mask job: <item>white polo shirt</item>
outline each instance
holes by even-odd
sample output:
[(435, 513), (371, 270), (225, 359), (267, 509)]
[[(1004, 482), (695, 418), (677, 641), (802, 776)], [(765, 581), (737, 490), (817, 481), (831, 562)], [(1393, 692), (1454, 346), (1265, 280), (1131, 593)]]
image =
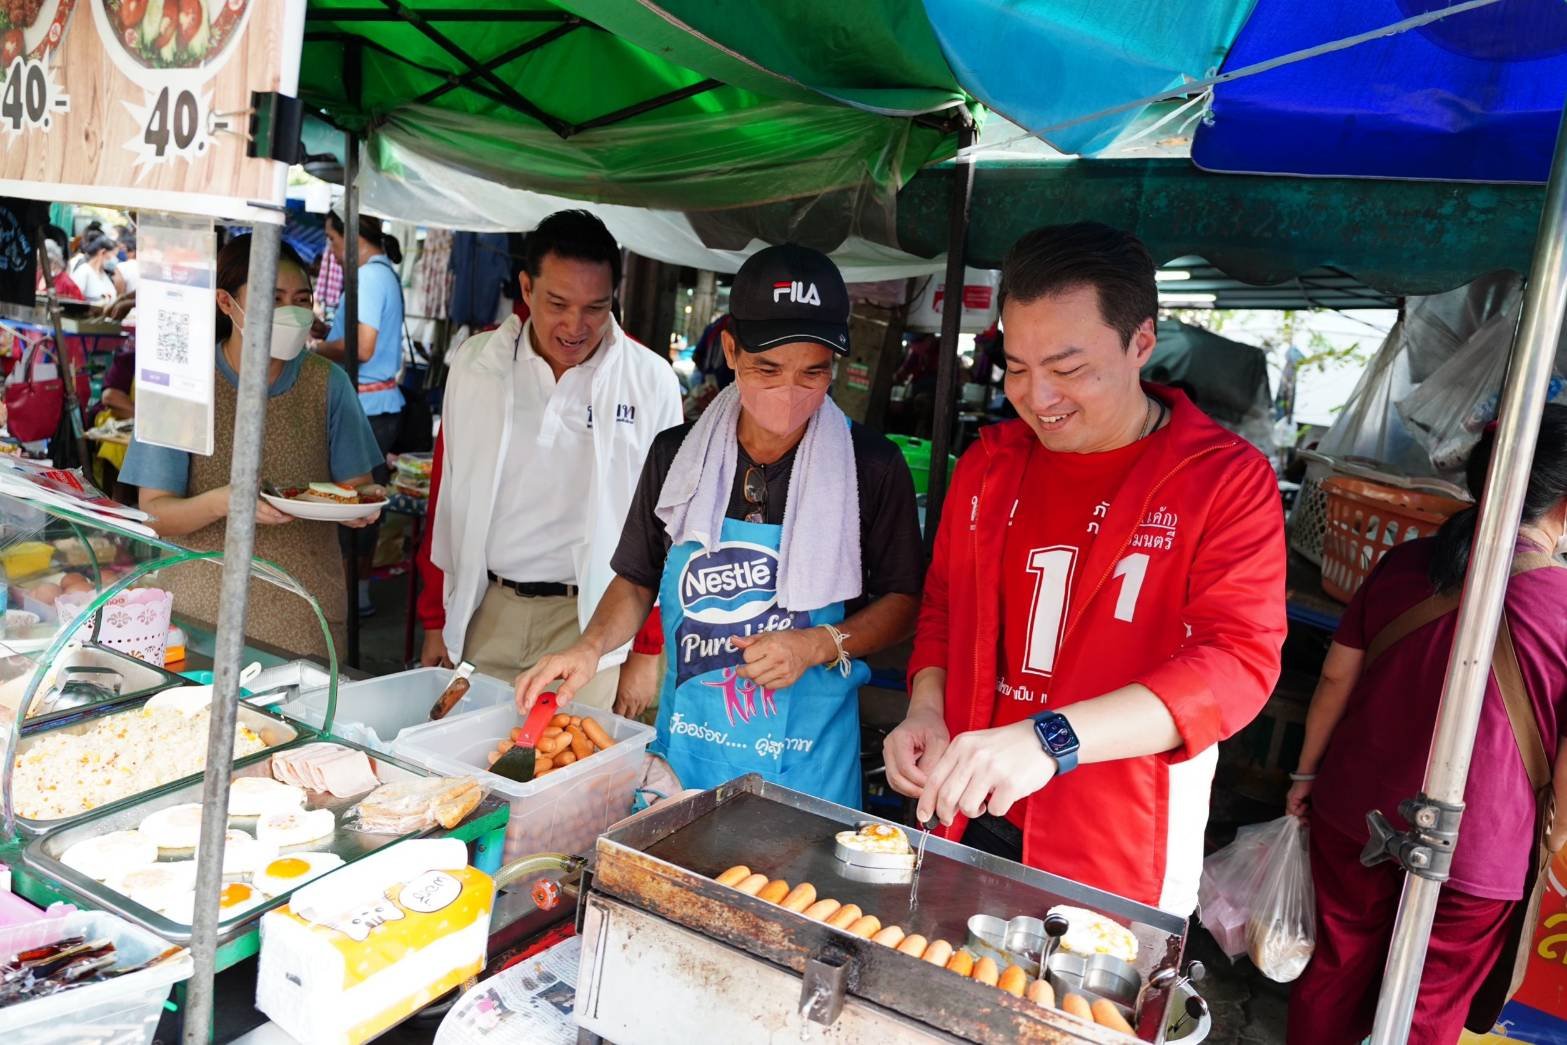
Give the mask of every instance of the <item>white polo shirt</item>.
[(574, 583), (577, 574), (572, 551), (585, 541), (594, 465), (591, 408), (592, 378), (600, 360), (599, 354), (564, 372), (557, 383), (547, 360), (538, 355), (526, 336), (519, 339), (512, 375), (515, 391), (513, 430), (504, 462), (486, 547), (487, 570), (510, 581)]

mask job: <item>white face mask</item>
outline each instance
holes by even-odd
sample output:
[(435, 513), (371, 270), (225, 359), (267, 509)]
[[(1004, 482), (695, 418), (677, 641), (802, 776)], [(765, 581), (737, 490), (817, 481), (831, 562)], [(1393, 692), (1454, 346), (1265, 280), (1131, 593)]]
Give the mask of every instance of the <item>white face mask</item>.
[[(287, 362), (298, 356), (306, 343), (315, 317), (310, 309), (299, 306), (275, 306), (273, 315), (270, 354), (271, 359)], [(245, 321), (244, 310), (236, 304), (234, 310), (240, 314), (235, 322), (242, 333)]]

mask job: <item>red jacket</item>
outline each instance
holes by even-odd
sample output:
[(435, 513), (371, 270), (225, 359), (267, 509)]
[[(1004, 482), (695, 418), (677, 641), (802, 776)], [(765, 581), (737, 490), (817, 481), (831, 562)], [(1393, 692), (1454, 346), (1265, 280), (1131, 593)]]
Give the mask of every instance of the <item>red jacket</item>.
[[(444, 437), (439, 432), (436, 438), (426, 521), (415, 557), (415, 564), (420, 580), (416, 609), (419, 621), (426, 632), (440, 632), (445, 626), (445, 587), (444, 572), (431, 560), (431, 543), (442, 477), (442, 462), (444, 455)], [(633, 652), (657, 655), (663, 647), (660, 613), (656, 605), (633, 643)]]
[[(1194, 906), (1216, 743), (1243, 728), (1261, 709), (1276, 681), (1285, 630), (1285, 542), (1275, 476), (1262, 454), (1203, 415), (1184, 396), (1150, 388), (1173, 408), (1169, 429), (1134, 465), (1076, 573), (1075, 590), (1089, 593), (1070, 604), (1047, 705), (1055, 710), (1139, 682), (1165, 702), (1185, 743), (1162, 755), (1082, 766), (1027, 799), (1023, 859), (1032, 866), (1182, 914)], [(1022, 421), (989, 426), (957, 465), (925, 587), (908, 678), (931, 666), (947, 669), (945, 719), (951, 735), (991, 726), (995, 705), (1000, 631), (1001, 549), (1034, 434)], [(1123, 579), (1111, 576), (1134, 542), (1150, 556), (1133, 622), (1114, 618)], [(960, 819), (948, 834), (960, 838), (965, 825)]]

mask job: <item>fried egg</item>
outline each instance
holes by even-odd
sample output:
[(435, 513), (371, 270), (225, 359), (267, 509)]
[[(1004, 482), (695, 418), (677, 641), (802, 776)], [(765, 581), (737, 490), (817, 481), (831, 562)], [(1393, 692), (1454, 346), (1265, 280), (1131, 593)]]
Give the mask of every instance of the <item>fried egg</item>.
[(283, 847), (306, 844), (317, 841), (331, 835), (336, 829), (335, 815), (328, 809), (304, 810), (294, 810), (270, 812), (258, 818), (256, 829), (257, 840)]
[(252, 883), (269, 896), (276, 897), (344, 865), (343, 859), (334, 853), (306, 851), (276, 858), (253, 874)]
[(71, 846), (60, 857), (60, 862), (98, 881), (104, 881), (112, 876), (157, 863), (158, 847), (149, 838), (134, 830), (122, 830), (86, 839)]
[(858, 831), (842, 831), (835, 836), (838, 843), (847, 848), (858, 852), (894, 855), (907, 855), (913, 852), (905, 833), (897, 826), (875, 823), (863, 825)]
[[(254, 887), (244, 883), (225, 883), (220, 890), (219, 903), (219, 922), (225, 921), (267, 902), (267, 897)], [(169, 903), (161, 909), (162, 913), (178, 924), (189, 925), (194, 923), (194, 890), (172, 898)]]
[(182, 860), (156, 863), (127, 871), (111, 877), (107, 883), (111, 888), (137, 903), (153, 910), (164, 911), (172, 904), (178, 904), (181, 896), (193, 892), (196, 875), (195, 861)]
[(248, 776), (234, 779), (231, 783), (229, 797), (229, 812), (231, 816), (242, 817), (260, 816), (269, 813), (296, 810), (305, 805), (306, 795), (304, 789), (286, 784), (268, 777)]
[(1064, 951), (1084, 956), (1108, 954), (1129, 963), (1135, 962), (1139, 944), (1129, 929), (1105, 916), (1082, 908), (1060, 905), (1050, 909), (1049, 914), (1059, 914), (1067, 919), (1070, 926), (1058, 945)]
[(277, 856), (277, 845), (260, 841), (246, 832), (231, 828), (226, 833), (223, 861), (223, 876), (251, 874), (272, 860)]
[(195, 848), (199, 843), (202, 814), (201, 803), (185, 803), (156, 811), (143, 819), (137, 830), (159, 848), (174, 850)]

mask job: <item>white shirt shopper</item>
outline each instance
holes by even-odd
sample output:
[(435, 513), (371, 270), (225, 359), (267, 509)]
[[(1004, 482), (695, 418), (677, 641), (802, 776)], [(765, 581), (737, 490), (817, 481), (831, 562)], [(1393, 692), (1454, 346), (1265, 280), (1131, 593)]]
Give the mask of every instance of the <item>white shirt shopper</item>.
[[(667, 361), (624, 335), (611, 311), (619, 273), (619, 249), (603, 224), (583, 211), (552, 214), (528, 238), (529, 258), (519, 282), (532, 317), (526, 324), (511, 316), (497, 330), (472, 337), (453, 355), (442, 415), (442, 476), (431, 533), (430, 562), (441, 574), (442, 622), (427, 619), (423, 663), (467, 659), (487, 674), (510, 681), (545, 653), (577, 637), (614, 575), (609, 564), (649, 446), (659, 432), (682, 422), (678, 380)], [(609, 708), (620, 686), (657, 690), (656, 656), (634, 656), (621, 674), (628, 647), (604, 655), (598, 676), (576, 699)]]

